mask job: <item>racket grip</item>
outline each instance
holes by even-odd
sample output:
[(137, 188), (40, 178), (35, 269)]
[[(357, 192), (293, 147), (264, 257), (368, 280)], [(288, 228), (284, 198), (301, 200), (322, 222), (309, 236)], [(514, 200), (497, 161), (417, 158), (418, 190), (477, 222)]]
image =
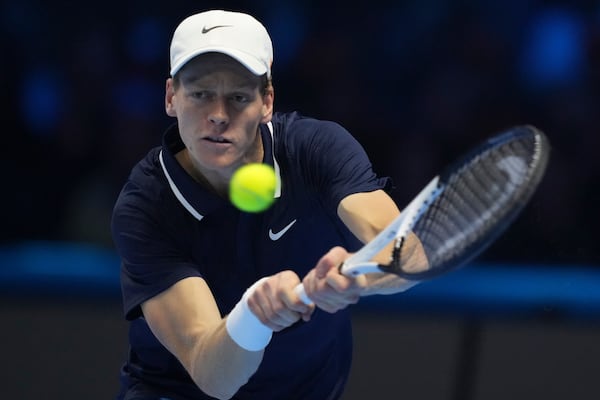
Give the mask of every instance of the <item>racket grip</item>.
[(295, 292), (303, 302), (307, 305), (311, 305), (313, 304), (312, 300), (308, 297), (305, 291), (304, 287), (302, 283), (299, 283), (294, 289)]

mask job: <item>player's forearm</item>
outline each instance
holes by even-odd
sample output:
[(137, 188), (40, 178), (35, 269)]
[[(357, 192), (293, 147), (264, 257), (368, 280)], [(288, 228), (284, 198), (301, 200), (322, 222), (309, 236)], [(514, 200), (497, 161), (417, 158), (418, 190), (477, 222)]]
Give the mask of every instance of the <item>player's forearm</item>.
[(204, 336), (195, 342), (187, 369), (197, 386), (205, 393), (219, 399), (229, 399), (243, 386), (256, 371), (262, 361), (263, 351), (249, 351), (242, 348), (232, 340), (226, 329), (225, 318), (218, 326), (203, 335)]
[[(376, 294), (392, 294), (402, 292), (418, 284), (418, 281), (409, 281), (394, 274), (380, 273), (374, 273), (372, 274), (367, 274), (367, 284), (361, 295), (366, 296)], [(429, 265), (427, 257), (419, 240), (414, 234), (410, 234), (407, 238), (400, 255), (400, 261), (402, 265), (402, 269), (406, 271), (419, 271), (426, 270)], [(389, 254), (390, 249), (386, 249), (383, 254)], [(384, 263), (390, 261), (385, 261), (380, 260), (378, 261)]]
[[(223, 318), (208, 286), (202, 278), (191, 277), (179, 281), (164, 292), (148, 300), (141, 305), (144, 316), (155, 337), (178, 359), (200, 389), (213, 397), (224, 399), (231, 398), (258, 368), (262, 359), (262, 351), (269, 342), (273, 331), (266, 327), (247, 309), (247, 292), (242, 297), (226, 318)], [(247, 331), (253, 325), (255, 330)]]
[(200, 388), (208, 394), (219, 399), (230, 399), (238, 390), (256, 371), (262, 360), (263, 350), (271, 340), (273, 331), (261, 322), (248, 306), (248, 299), (254, 292), (258, 286), (262, 285), (267, 278), (263, 278), (256, 282), (248, 289), (226, 318), (222, 320), (211, 329), (205, 329), (202, 337), (193, 342), (198, 345), (194, 348), (196, 352), (191, 360), (189, 371)]
[(372, 273), (366, 275), (367, 279), (367, 286), (361, 291), (361, 297), (380, 294), (385, 295), (399, 293), (407, 290), (419, 283), (416, 281), (408, 281), (392, 274), (380, 273)]

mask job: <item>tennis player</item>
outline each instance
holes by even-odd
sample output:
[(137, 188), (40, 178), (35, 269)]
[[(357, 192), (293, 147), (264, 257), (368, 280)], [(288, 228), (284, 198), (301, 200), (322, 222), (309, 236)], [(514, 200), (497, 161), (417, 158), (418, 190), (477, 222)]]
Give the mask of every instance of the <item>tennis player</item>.
[[(153, 149), (133, 169), (115, 205), (112, 223), (113, 237), (122, 260), (121, 280), (125, 315), (130, 324), (130, 352), (121, 372), (120, 399), (339, 399), (350, 371), (352, 344), (348, 306), (367, 294), (399, 292), (413, 284), (383, 274), (348, 278), (338, 273), (339, 264), (400, 213), (388, 194), (390, 179), (376, 176), (362, 146), (339, 124), (307, 118), (295, 113), (274, 113), (274, 90), (271, 78), (272, 42), (263, 25), (247, 14), (214, 10), (189, 16), (175, 29), (170, 49), (171, 74), (166, 82), (165, 109), (177, 122), (166, 131), (161, 146)], [(235, 169), (253, 161), (274, 166), (278, 182), (275, 205), (261, 214), (248, 214), (235, 209), (228, 200), (228, 183)], [(314, 305), (305, 305), (293, 290), (301, 281)], [(421, 251), (410, 252), (406, 262), (424, 263)]]

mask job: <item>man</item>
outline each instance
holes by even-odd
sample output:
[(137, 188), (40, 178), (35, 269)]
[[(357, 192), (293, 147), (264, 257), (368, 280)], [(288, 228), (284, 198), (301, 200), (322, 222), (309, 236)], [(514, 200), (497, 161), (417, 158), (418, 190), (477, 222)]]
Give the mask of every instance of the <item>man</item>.
[[(352, 345), (349, 315), (346, 307), (366, 294), (399, 292), (412, 284), (384, 274), (347, 278), (337, 271), (340, 263), (400, 213), (385, 191), (390, 185), (388, 178), (377, 178), (362, 147), (338, 124), (273, 111), (274, 91), (271, 80), (272, 44), (266, 29), (250, 15), (214, 10), (190, 16), (178, 26), (171, 41), (171, 76), (166, 83), (165, 109), (178, 122), (166, 131), (162, 146), (153, 150), (134, 168), (115, 205), (112, 226), (114, 240), (122, 259), (122, 289), (126, 317), (130, 322), (130, 355), (122, 370), (121, 399), (335, 399), (340, 397), (350, 369)], [(235, 169), (251, 161), (269, 164), (277, 171), (278, 186), (274, 205), (262, 214), (248, 214), (235, 209), (228, 201), (228, 183)], [(305, 305), (293, 290), (301, 281), (314, 305)], [(407, 262), (425, 265), (421, 251), (408, 252)], [(419, 250), (416, 240), (411, 248)]]

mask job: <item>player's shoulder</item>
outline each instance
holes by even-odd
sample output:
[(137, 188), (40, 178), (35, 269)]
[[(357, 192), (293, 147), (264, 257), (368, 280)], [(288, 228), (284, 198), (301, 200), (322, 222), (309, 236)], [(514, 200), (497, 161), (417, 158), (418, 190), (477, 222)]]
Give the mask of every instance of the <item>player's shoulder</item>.
[(164, 178), (164, 174), (160, 165), (159, 157), (162, 150), (161, 147), (155, 147), (148, 152), (146, 156), (135, 165), (130, 174), (128, 181), (133, 183), (143, 190), (152, 191), (163, 190), (167, 186)]
[(272, 120), (274, 139), (278, 148), (282, 146), (290, 150), (303, 148), (312, 150), (316, 147), (326, 146), (334, 142), (352, 140), (351, 134), (339, 123), (332, 121), (305, 116), (297, 112), (289, 113), (275, 113)]
[(274, 131), (283, 134), (292, 134), (296, 135), (301, 134), (314, 134), (323, 131), (330, 131), (341, 130), (345, 131), (345, 128), (340, 124), (334, 121), (333, 121), (306, 116), (300, 113), (295, 111), (296, 112), (282, 113), (279, 112), (274, 114), (272, 120)]
[(161, 148), (157, 146), (148, 152), (146, 156), (137, 163), (132, 169), (122, 189), (114, 209), (117, 210), (121, 207), (136, 207), (145, 209), (157, 207), (161, 206), (161, 199), (165, 198), (164, 194), (168, 191), (168, 185), (161, 167), (159, 159)]

